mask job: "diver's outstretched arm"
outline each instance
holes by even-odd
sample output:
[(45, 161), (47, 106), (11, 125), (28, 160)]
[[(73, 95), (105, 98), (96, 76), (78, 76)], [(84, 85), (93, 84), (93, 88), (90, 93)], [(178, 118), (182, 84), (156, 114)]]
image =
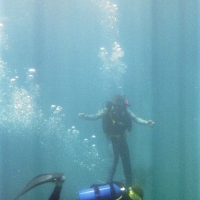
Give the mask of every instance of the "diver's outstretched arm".
[(138, 117), (129, 110), (128, 111), (128, 112), (132, 120), (139, 124), (141, 124), (149, 126), (153, 126), (155, 123), (151, 120), (145, 120)]
[(94, 121), (99, 119), (102, 118), (102, 117), (105, 113), (107, 110), (105, 109), (100, 110), (98, 113), (95, 114), (92, 114), (88, 115), (84, 113), (79, 113), (78, 116), (79, 114), (79, 118), (86, 120)]

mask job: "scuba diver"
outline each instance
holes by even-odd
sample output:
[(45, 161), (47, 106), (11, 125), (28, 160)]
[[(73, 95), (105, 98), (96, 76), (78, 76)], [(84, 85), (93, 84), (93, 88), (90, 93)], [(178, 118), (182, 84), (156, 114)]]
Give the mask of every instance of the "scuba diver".
[(130, 106), (123, 96), (117, 94), (112, 101), (106, 102), (106, 107), (101, 110), (96, 114), (92, 115), (87, 115), (83, 113), (79, 113), (79, 117), (86, 120), (95, 120), (102, 119), (102, 126), (103, 130), (112, 146), (112, 151), (113, 157), (111, 166), (109, 171), (109, 175), (106, 183), (112, 182), (116, 171), (119, 160), (119, 157), (121, 157), (123, 168), (124, 173), (126, 181), (126, 185), (128, 186), (132, 185), (132, 174), (130, 157), (128, 145), (126, 139), (126, 131), (131, 131), (132, 125), (132, 121), (143, 125), (152, 126), (155, 124), (152, 120), (144, 120), (139, 118), (130, 111), (126, 106)]
[[(92, 185), (89, 189), (80, 190), (78, 193), (78, 200), (142, 200), (143, 198), (143, 191), (139, 186), (135, 185), (126, 189), (122, 183), (120, 182), (110, 182), (112, 183), (102, 184), (100, 185), (96, 184)], [(60, 199), (60, 195), (64, 181), (65, 181), (65, 177), (63, 173), (55, 173), (51, 174), (44, 174), (37, 176), (30, 181), (14, 200), (17, 200), (23, 195), (29, 191), (37, 186), (47, 183), (55, 183), (55, 185), (54, 189), (49, 198), (49, 200), (58, 200)]]

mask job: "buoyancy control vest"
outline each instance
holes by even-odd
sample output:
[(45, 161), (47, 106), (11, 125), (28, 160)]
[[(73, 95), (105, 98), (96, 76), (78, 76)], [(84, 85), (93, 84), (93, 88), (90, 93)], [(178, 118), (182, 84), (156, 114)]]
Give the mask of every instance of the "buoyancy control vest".
[(103, 131), (107, 134), (112, 135), (124, 133), (127, 129), (130, 133), (132, 127), (132, 123), (131, 118), (127, 110), (127, 109), (126, 105), (119, 107), (115, 105), (111, 102), (108, 102), (106, 106), (106, 110), (105, 113), (102, 118), (102, 125)]

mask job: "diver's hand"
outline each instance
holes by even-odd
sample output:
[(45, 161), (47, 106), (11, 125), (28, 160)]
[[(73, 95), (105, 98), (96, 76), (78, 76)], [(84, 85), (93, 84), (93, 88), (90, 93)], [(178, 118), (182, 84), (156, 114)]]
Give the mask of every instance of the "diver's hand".
[(86, 115), (83, 113), (79, 113), (79, 118), (86, 119)]
[(155, 123), (151, 120), (149, 120), (145, 123), (149, 126), (153, 126)]

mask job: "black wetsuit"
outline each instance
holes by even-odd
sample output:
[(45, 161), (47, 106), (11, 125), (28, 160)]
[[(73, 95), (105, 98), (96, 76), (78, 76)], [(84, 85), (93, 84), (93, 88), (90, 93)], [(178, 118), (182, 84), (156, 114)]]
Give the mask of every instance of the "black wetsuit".
[(111, 166), (109, 172), (109, 174), (107, 182), (109, 182), (113, 181), (114, 176), (116, 171), (119, 160), (119, 158), (120, 156), (122, 161), (124, 173), (126, 180), (127, 187), (128, 186), (132, 185), (132, 174), (130, 157), (128, 145), (127, 143), (125, 134), (123, 134), (120, 138), (114, 137), (110, 139), (112, 144), (112, 151), (113, 157)]

